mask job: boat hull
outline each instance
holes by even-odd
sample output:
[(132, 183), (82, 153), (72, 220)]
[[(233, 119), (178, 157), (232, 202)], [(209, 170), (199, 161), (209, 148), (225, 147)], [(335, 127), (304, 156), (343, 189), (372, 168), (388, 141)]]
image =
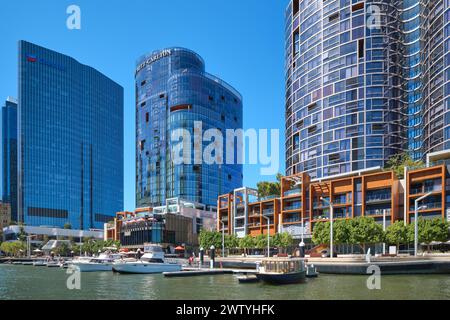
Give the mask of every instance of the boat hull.
[(306, 273), (304, 270), (300, 272), (291, 273), (277, 274), (263, 273), (259, 273), (256, 275), (258, 279), (267, 283), (272, 284), (292, 284), (304, 282), (306, 277)]
[(112, 271), (112, 264), (91, 263), (72, 263), (71, 266), (79, 269), (80, 272), (95, 272)]
[(113, 271), (124, 274), (156, 274), (166, 272), (174, 272), (182, 270), (182, 266), (177, 264), (157, 263), (119, 263), (112, 266)]

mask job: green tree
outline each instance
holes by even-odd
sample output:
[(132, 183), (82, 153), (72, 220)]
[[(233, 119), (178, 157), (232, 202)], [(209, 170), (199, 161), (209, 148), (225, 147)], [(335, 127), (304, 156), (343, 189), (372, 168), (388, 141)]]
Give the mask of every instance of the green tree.
[(348, 220), (336, 220), (333, 225), (333, 238), (335, 243), (338, 244), (346, 244), (350, 243), (350, 231), (351, 233), (350, 226)]
[(376, 223), (374, 219), (370, 217), (358, 217), (354, 219), (348, 220), (350, 233), (349, 234), (349, 243), (354, 244), (360, 245), (365, 253), (366, 244), (371, 244), (383, 242), (384, 235), (383, 228), (380, 224)]
[(27, 233), (25, 232), (24, 225), (22, 224), (20, 224), (19, 230), (18, 237), (17, 237), (20, 242), (25, 242), (27, 239)]
[(244, 254), (247, 255), (247, 250), (250, 249), (255, 248), (256, 244), (256, 242), (255, 238), (249, 235), (247, 235), (243, 238), (239, 239), (239, 248), (244, 250)]
[(404, 244), (408, 243), (407, 227), (405, 226), (403, 221), (396, 221), (395, 223), (386, 228), (386, 231), (384, 237), (386, 243), (391, 245), (395, 244), (397, 248), (397, 252), (400, 245), (400, 244)]
[(14, 256), (16, 257), (22, 255), (25, 251), (26, 247), (25, 243), (18, 241), (14, 241), (16, 242), (3, 242), (0, 247), (0, 250), (4, 252), (9, 256)]
[(72, 225), (69, 223), (65, 223), (63, 227), (65, 229), (72, 229)]
[(234, 249), (238, 247), (239, 243), (239, 242), (238, 238), (234, 235), (226, 235), (225, 238), (225, 248), (230, 249)]
[(213, 245), (216, 248), (221, 248), (222, 246), (222, 233), (219, 232), (202, 230), (199, 235), (199, 240), (200, 246), (207, 250)]
[(404, 168), (407, 167), (410, 169), (416, 169), (423, 168), (425, 164), (421, 161), (414, 161), (409, 154), (410, 153), (405, 152), (405, 153), (398, 154), (391, 157), (389, 159), (386, 164), (385, 169), (394, 171), (396, 175), (400, 180), (404, 177)]
[(323, 244), (325, 245), (330, 243), (330, 224), (327, 220), (326, 222), (323, 221), (322, 221), (315, 223), (312, 236), (312, 240), (314, 244), (319, 245)]
[(279, 197), (281, 193), (281, 178), (284, 177), (280, 174), (277, 174), (276, 179), (278, 180), (275, 182), (270, 182), (264, 181), (257, 183), (257, 187), (259, 198), (263, 198), (272, 196), (276, 196)]
[[(427, 251), (430, 251), (430, 245), (432, 241), (440, 242), (444, 242), (448, 240), (449, 236), (449, 226), (448, 222), (444, 222), (443, 220), (439, 218), (431, 220), (420, 217), (418, 221), (418, 240), (419, 244), (424, 242), (427, 246)], [(414, 243), (415, 233), (415, 223), (410, 223), (407, 228), (407, 238), (409, 243)]]
[(63, 257), (68, 257), (71, 250), (71, 248), (68, 243), (64, 242), (63, 242), (60, 246), (56, 248), (55, 253), (55, 254), (59, 255)]
[(282, 232), (284, 233), (278, 233), (274, 236), (273, 245), (280, 248), (285, 251), (288, 247), (292, 246), (293, 242), (293, 238), (292, 235), (286, 232)]

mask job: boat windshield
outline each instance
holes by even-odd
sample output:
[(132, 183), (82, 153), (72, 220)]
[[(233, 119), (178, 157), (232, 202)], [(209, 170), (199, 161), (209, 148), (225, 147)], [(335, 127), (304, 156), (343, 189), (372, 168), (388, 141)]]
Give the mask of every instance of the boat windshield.
[(152, 245), (145, 245), (144, 248), (144, 252), (147, 253), (152, 253), (163, 252), (162, 248), (160, 246)]
[(304, 264), (302, 260), (283, 260), (279, 261), (275, 260), (266, 260), (268, 261), (263, 261), (260, 266), (260, 272), (277, 273), (288, 273), (302, 271), (304, 268)]

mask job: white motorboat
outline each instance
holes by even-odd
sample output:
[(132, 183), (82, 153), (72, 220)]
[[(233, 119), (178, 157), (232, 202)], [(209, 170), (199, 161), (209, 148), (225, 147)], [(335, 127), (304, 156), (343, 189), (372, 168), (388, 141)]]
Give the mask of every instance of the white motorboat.
[(85, 272), (108, 271), (112, 271), (112, 266), (115, 261), (121, 258), (121, 254), (114, 254), (102, 253), (98, 257), (88, 258), (84, 257), (76, 260), (74, 260), (70, 263), (69, 267), (76, 268), (81, 272)]
[(144, 255), (139, 260), (131, 261), (118, 261), (113, 264), (113, 271), (120, 273), (129, 274), (151, 274), (167, 272), (182, 271), (182, 265), (175, 263), (170, 263), (166, 262), (164, 257), (164, 253), (161, 247), (156, 245), (145, 245)]

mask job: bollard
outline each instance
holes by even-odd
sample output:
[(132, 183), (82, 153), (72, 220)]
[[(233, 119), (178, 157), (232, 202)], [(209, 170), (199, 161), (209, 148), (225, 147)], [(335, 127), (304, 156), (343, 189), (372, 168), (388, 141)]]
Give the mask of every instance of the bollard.
[(199, 268), (203, 268), (202, 267), (204, 263), (204, 249), (202, 246), (200, 249), (199, 257), (200, 261), (199, 264)]
[(300, 246), (300, 248), (299, 253), (301, 258), (304, 258), (305, 256), (305, 243), (302, 241), (299, 246)]
[(213, 269), (214, 268), (215, 254), (215, 247), (212, 245), (210, 248), (211, 252), (210, 253), (210, 269)]

